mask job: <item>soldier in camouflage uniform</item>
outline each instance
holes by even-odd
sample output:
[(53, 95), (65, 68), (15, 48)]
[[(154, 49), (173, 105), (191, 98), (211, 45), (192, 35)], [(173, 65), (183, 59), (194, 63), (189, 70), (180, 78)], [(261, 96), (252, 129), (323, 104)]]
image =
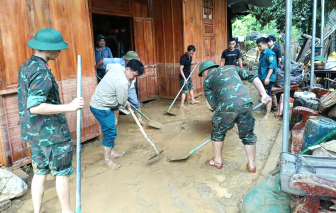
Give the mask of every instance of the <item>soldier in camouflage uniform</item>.
[(242, 80), (247, 80), (255, 85), (262, 97), (262, 102), (265, 103), (270, 100), (259, 78), (253, 73), (235, 66), (225, 66), (218, 68), (218, 65), (210, 61), (207, 61), (201, 64), (199, 74), (200, 77), (204, 77), (204, 82), (203, 84), (205, 96), (212, 109), (215, 111), (212, 117), (212, 124), (213, 128), (211, 134), (211, 138), (213, 146), (215, 157), (205, 163), (219, 169), (223, 167), (222, 157), (223, 142), (227, 131), (237, 122), (239, 132), (239, 136), (243, 143), (247, 154), (248, 160), (247, 169), (251, 172), (256, 172), (255, 160), (255, 144), (257, 139), (255, 134), (253, 133), (254, 127), (254, 120), (252, 112), (252, 99), (247, 88), (243, 84)]
[(68, 48), (68, 44), (63, 40), (61, 33), (55, 30), (49, 28), (38, 31), (33, 39), (28, 42), (28, 46), (36, 50), (35, 54), (23, 64), (20, 68), (18, 76), (18, 99), (21, 133), (22, 141), (30, 143), (32, 154), (32, 164), (34, 171), (34, 175), (31, 186), (34, 209), (35, 213), (41, 212), (42, 202), (44, 190), (44, 185), (47, 173), (56, 176), (56, 188), (60, 201), (63, 213), (68, 212), (72, 212), (70, 206), (69, 177), (73, 172), (72, 161), (73, 143), (71, 135), (64, 112), (75, 111), (84, 106), (84, 102), (83, 98), (76, 98), (69, 104), (63, 105), (60, 100), (59, 89), (56, 81), (47, 63), (50, 60), (54, 60), (58, 57), (60, 50)]

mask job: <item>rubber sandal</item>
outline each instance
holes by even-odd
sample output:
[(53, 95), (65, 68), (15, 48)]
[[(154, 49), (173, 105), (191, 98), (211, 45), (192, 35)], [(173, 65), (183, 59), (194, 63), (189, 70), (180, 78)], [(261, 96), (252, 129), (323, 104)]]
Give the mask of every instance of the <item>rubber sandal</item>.
[[(205, 163), (205, 164), (216, 167), (217, 169), (221, 169), (223, 167), (223, 163), (218, 163), (215, 161), (215, 157), (214, 157), (210, 160), (207, 160)], [(214, 164), (210, 164), (210, 162), (211, 160), (215, 163)]]
[(252, 169), (250, 168), (248, 162), (246, 165), (246, 169), (251, 173), (256, 173), (256, 167)]

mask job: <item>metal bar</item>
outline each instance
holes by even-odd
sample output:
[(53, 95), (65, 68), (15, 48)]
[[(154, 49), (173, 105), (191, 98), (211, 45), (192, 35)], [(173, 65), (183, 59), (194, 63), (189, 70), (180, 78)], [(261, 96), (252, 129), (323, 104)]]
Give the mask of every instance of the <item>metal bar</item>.
[(286, 0), (286, 26), (285, 30), (286, 34), (285, 41), (285, 67), (284, 88), (284, 103), (283, 120), (282, 151), (284, 152), (288, 152), (289, 148), (289, 115), (290, 87), (291, 55), (291, 47), (292, 25), (292, 0)]
[(325, 0), (321, 0), (321, 11), (322, 9), (321, 14), (321, 37), (320, 35), (321, 39), (321, 55), (324, 56), (323, 53), (324, 39), (323, 35), (324, 37), (324, 20), (325, 4)]
[[(185, 85), (185, 81), (179, 92), (173, 101), (168, 110), (168, 113), (170, 109), (171, 109), (175, 102), (182, 90)], [(191, 76), (195, 70), (198, 65), (198, 62), (193, 69), (189, 76), (186, 80), (188, 81)]]
[[(77, 143), (76, 150), (76, 213), (80, 213), (81, 211), (81, 109), (77, 109), (77, 124), (76, 139)], [(82, 96), (81, 92), (82, 84), (82, 56), (78, 54), (77, 59), (77, 98), (81, 97)]]
[[(314, 87), (315, 84), (314, 79), (314, 66), (315, 52), (315, 48), (316, 28), (316, 20), (317, 0), (314, 0), (313, 9), (313, 18), (312, 23), (313, 27), (312, 32), (312, 42), (311, 65), (311, 70), (310, 83), (310, 87)], [(323, 43), (323, 40), (321, 40), (321, 43)]]

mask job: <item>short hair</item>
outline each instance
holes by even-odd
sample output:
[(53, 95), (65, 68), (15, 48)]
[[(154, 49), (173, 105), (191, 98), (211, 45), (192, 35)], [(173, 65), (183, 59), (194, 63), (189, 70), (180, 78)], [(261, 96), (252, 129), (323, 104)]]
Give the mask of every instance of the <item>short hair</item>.
[(229, 43), (233, 41), (237, 42), (236, 41), (235, 38), (230, 38), (229, 41)]
[(267, 44), (268, 41), (267, 38), (261, 37), (258, 39), (257, 39), (256, 43), (259, 44), (260, 43)]
[(135, 72), (137, 71), (139, 76), (141, 76), (144, 72), (144, 68), (143, 64), (139, 61), (135, 59), (130, 60), (127, 64), (126, 67), (128, 67), (132, 70), (131, 71)]
[(276, 39), (275, 36), (271, 35), (269, 37), (268, 35), (268, 39), (267, 37), (268, 41), (274, 41), (275, 43)]
[(187, 51), (191, 51), (191, 50), (195, 52), (196, 50), (195, 46), (193, 45), (189, 45), (187, 49)]
[(285, 33), (285, 30), (282, 30), (281, 33)]

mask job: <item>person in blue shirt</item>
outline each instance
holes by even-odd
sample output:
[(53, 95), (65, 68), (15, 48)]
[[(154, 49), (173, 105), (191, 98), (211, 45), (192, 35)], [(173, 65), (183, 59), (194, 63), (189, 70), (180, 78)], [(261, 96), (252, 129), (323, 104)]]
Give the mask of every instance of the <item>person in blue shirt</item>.
[[(106, 42), (106, 37), (105, 37), (102, 35), (98, 35), (95, 40), (96, 42), (95, 52), (96, 64), (103, 58), (113, 58), (113, 56), (111, 50), (107, 47), (105, 46)], [(100, 79), (102, 79), (106, 73), (105, 68), (106, 70), (106, 65), (101, 65), (103, 66), (98, 67), (97, 72), (98, 80), (98, 84), (100, 81)]]
[[(258, 71), (258, 78), (262, 81), (266, 91), (269, 96), (271, 96), (272, 87), (276, 79), (277, 65), (277, 61), (276, 56), (274, 52), (268, 48), (268, 42), (267, 38), (261, 37), (256, 42), (259, 49), (261, 51), (260, 55)], [(265, 120), (269, 117), (272, 106), (271, 102), (266, 105), (267, 107), (267, 112), (264, 118)]]
[[(122, 57), (124, 58), (102, 58), (96, 65), (96, 69), (99, 67), (103, 66), (105, 67), (108, 65), (106, 64), (114, 63), (118, 63), (122, 65), (122, 66), (126, 66), (129, 61), (133, 59), (140, 61), (140, 59), (137, 53), (133, 51), (129, 51)], [(138, 100), (136, 91), (135, 86), (136, 79), (131, 82), (131, 85), (128, 91), (128, 101), (140, 111), (141, 111), (141, 106), (139, 100)], [(140, 114), (136, 112), (139, 122), (143, 125), (145, 125), (145, 123), (142, 119), (141, 115)], [(119, 110), (116, 110), (115, 113), (115, 123), (117, 126), (118, 120)]]

